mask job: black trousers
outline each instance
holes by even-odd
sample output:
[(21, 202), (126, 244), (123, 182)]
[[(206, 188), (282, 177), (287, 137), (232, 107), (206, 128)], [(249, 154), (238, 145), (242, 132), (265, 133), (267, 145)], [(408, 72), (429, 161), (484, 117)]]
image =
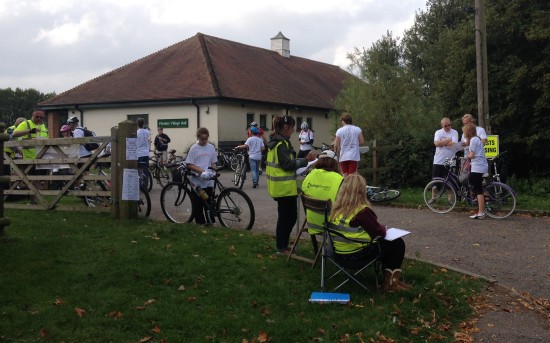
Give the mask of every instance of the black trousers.
[[(205, 214), (206, 208), (205, 208), (203, 200), (196, 195), (195, 193), (191, 193), (192, 208), (194, 219), (197, 224), (203, 224), (207, 223)], [(212, 201), (213, 187), (203, 188), (210, 198), (206, 201)], [(214, 218), (211, 218), (212, 222), (214, 221)]]
[[(383, 269), (400, 269), (404, 259), (405, 251), (405, 244), (403, 238), (399, 238), (392, 241), (387, 241), (383, 239), (379, 241), (381, 252), (381, 260)], [(342, 254), (338, 257), (345, 260), (349, 260), (356, 261), (369, 258), (373, 256), (373, 248), (372, 246), (351, 254)]]
[(291, 233), (293, 228), (296, 223), (297, 217), (297, 196), (290, 196), (286, 197), (273, 198), (277, 201), (278, 207), (278, 216), (276, 230), (276, 246), (278, 251), (282, 251), (289, 248), (288, 247)]

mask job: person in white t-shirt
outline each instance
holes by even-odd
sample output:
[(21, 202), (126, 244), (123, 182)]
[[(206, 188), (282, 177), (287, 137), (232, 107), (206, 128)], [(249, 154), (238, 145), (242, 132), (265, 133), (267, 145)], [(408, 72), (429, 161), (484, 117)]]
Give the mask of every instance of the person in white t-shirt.
[(474, 124), (470, 123), (462, 128), (463, 136), (466, 137), (469, 149), (468, 155), (465, 157), (471, 160), (471, 170), (469, 178), (469, 182), (472, 187), (478, 202), (478, 212), (470, 217), (472, 219), (485, 219), (485, 201), (482, 184), (484, 174), (488, 172), (488, 163), (485, 154), (484, 145), (481, 140), (476, 134), (476, 128)]
[[(476, 130), (476, 136), (480, 138), (481, 142), (485, 145), (487, 141), (487, 135), (485, 129), (481, 127), (475, 125), (475, 121), (475, 120), (471, 114), (464, 114), (462, 118), (462, 124), (465, 126), (471, 124), (475, 126)], [(468, 146), (467, 141), (464, 135), (464, 133), (461, 138), (461, 142), (464, 147), (464, 156), (465, 158), (468, 154)]]
[(261, 134), (258, 128), (252, 126), (251, 129), (252, 136), (248, 138), (244, 144), (235, 147), (241, 149), (248, 149), (248, 158), (252, 174), (253, 188), (257, 188), (259, 181), (259, 169), (264, 148), (264, 142), (260, 136)]
[(140, 187), (147, 189), (148, 187), (147, 183), (149, 179), (149, 159), (151, 139), (151, 135), (149, 130), (144, 127), (145, 121), (143, 118), (137, 118), (137, 125), (138, 127), (136, 135), (136, 149), (138, 160), (138, 167), (145, 177), (140, 178)]
[(300, 145), (299, 150), (299, 154), (298, 152), (297, 158), (305, 158), (308, 154), (311, 151), (314, 139), (314, 133), (311, 129), (310, 131), (308, 124), (305, 122), (301, 124), (301, 132), (300, 132), (298, 137)]
[(339, 160), (342, 172), (344, 176), (351, 174), (356, 173), (358, 168), (358, 163), (360, 159), (360, 155), (359, 146), (364, 144), (364, 137), (360, 128), (352, 124), (352, 116), (345, 112), (341, 117), (341, 121), (343, 126), (336, 131), (335, 146), (336, 151), (339, 155)]
[[(196, 136), (198, 140), (189, 150), (186, 160), (186, 164), (188, 168), (198, 174), (191, 176), (191, 181), (194, 187), (199, 187), (205, 190), (211, 200), (213, 193), (214, 181), (211, 179), (215, 172), (209, 168), (215, 168), (217, 163), (217, 154), (214, 145), (208, 142), (209, 136), (209, 132), (207, 128), (202, 127), (197, 130)], [(203, 201), (197, 197), (193, 192), (191, 199), (196, 223), (201, 224), (205, 224), (206, 222), (204, 211)]]
[(446, 178), (448, 170), (444, 166), (445, 160), (455, 157), (456, 150), (454, 145), (458, 143), (458, 132), (451, 128), (451, 122), (449, 118), (446, 117), (441, 119), (441, 129), (437, 130), (434, 135), (434, 144), (436, 148), (433, 161), (432, 177)]

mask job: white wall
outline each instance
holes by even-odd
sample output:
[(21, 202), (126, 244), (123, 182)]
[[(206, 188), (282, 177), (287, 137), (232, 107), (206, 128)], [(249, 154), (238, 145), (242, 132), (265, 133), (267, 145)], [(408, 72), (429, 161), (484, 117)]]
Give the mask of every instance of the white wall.
[[(96, 132), (97, 136), (109, 136), (111, 128), (120, 122), (126, 120), (128, 115), (136, 115), (143, 114), (148, 115), (149, 126), (153, 140), (157, 132), (157, 119), (177, 119), (188, 118), (188, 128), (165, 128), (163, 132), (171, 138), (170, 149), (176, 149), (178, 155), (184, 152), (196, 141), (197, 119), (196, 107), (192, 105), (172, 105), (170, 106), (152, 106), (98, 109), (86, 109), (83, 114), (76, 112), (68, 116), (76, 115), (87, 128)], [(200, 125), (209, 129), (211, 142), (217, 145), (219, 141), (239, 141), (246, 140), (247, 113), (254, 113), (254, 121), (260, 123), (260, 114), (267, 114), (267, 128), (271, 129), (271, 118), (275, 115), (284, 115), (287, 111), (281, 107), (271, 106), (255, 106), (228, 103), (224, 104), (200, 105)], [(305, 121), (308, 117), (312, 118), (312, 123), (315, 134), (315, 145), (320, 146), (322, 142), (331, 143), (333, 139), (329, 132), (330, 126), (330, 120), (326, 118), (324, 112), (302, 110), (288, 113), (295, 118), (299, 116)], [(291, 139), (293, 146), (298, 150), (297, 137), (296, 131)], [(269, 129), (266, 133), (267, 138), (270, 133)]]

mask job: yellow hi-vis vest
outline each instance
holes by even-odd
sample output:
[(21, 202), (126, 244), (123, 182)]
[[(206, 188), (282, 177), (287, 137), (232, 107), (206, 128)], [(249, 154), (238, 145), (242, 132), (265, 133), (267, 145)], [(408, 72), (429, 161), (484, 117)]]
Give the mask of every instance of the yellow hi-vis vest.
[(341, 215), (331, 222), (331, 229), (340, 233), (346, 237), (356, 240), (364, 241), (365, 244), (361, 243), (351, 242), (346, 240), (341, 237), (334, 235), (332, 235), (335, 253), (340, 254), (351, 254), (360, 251), (367, 242), (368, 243), (372, 241), (371, 236), (361, 227), (350, 227), (350, 221), (354, 219), (357, 213), (358, 213), (368, 206), (362, 206), (354, 210), (346, 219)]
[(295, 171), (286, 171), (280, 167), (277, 152), (279, 145), (285, 143), (289, 149), (289, 144), (286, 140), (282, 140), (272, 149), (268, 150), (266, 165), (266, 174), (268, 190), (271, 197), (275, 198), (289, 196), (296, 196), (297, 192), (296, 175)]
[[(312, 198), (322, 200), (330, 200), (334, 203), (339, 188), (343, 178), (339, 173), (323, 170), (325, 169), (313, 169), (305, 178), (302, 183), (302, 190), (304, 194)], [(311, 234), (316, 234), (322, 232), (325, 218), (323, 214), (312, 211), (308, 209), (306, 214), (308, 231)]]

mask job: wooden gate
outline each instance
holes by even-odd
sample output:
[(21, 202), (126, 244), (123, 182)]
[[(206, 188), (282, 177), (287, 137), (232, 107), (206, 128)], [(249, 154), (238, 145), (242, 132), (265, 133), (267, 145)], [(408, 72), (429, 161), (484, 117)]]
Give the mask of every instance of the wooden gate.
[[(83, 199), (87, 196), (93, 196), (108, 200), (112, 198), (111, 190), (100, 186), (102, 182), (110, 182), (111, 177), (108, 168), (106, 175), (95, 174), (93, 168), (98, 163), (111, 163), (111, 155), (103, 157), (102, 153), (111, 141), (111, 149), (115, 149), (115, 143), (110, 136), (101, 137), (39, 139), (4, 142), (4, 147), (35, 148), (36, 152), (36, 159), (12, 159), (8, 154), (4, 153), (4, 164), (11, 166), (10, 184), (9, 189), (4, 189), (4, 200), (21, 198), (20, 201), (5, 201), (4, 208), (43, 210), (59, 210), (98, 211), (107, 212), (111, 211), (110, 201), (103, 201), (101, 206), (93, 207), (88, 207)], [(77, 158), (79, 145), (92, 142), (101, 145), (89, 157)], [(51, 184), (57, 184), (61, 185), (60, 189), (52, 189)], [(55, 173), (56, 170), (66, 170), (63, 174)], [(34, 175), (29, 175), (30, 171)]]

